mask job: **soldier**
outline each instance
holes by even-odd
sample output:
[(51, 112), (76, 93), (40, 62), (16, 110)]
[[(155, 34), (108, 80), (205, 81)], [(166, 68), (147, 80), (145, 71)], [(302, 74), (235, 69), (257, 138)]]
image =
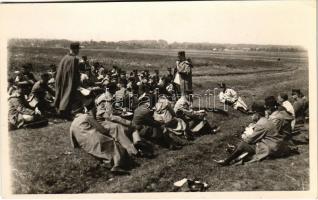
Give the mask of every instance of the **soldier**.
[(286, 110), (294, 119), (291, 123), (292, 129), (293, 131), (294, 129), (296, 120), (295, 122), (295, 114), (295, 113), (293, 105), (292, 105), (288, 99), (288, 95), (284, 93), (281, 93), (279, 94), (277, 99), (279, 104), (286, 109)]
[(36, 81), (32, 72), (31, 72), (33, 67), (31, 63), (28, 63), (22, 66), (22, 71), (18, 73), (18, 74), (15, 80), (15, 84), (21, 87), (23, 95), (29, 95), (29, 94), (31, 91), (33, 85)]
[(233, 106), (233, 108), (242, 112), (246, 114), (251, 114), (251, 113), (248, 109), (248, 107), (241, 97), (240, 97), (234, 89), (230, 88), (227, 87), (225, 83), (220, 83), (219, 86), (222, 90), (219, 94), (219, 99), (221, 103), (225, 103), (225, 104)]
[(178, 60), (176, 61), (176, 65), (177, 73), (175, 77), (175, 82), (179, 85), (180, 89), (181, 95), (184, 95), (186, 91), (192, 94), (192, 63), (187, 60), (184, 51), (180, 51), (179, 53), (178, 51)]
[(215, 160), (218, 164), (223, 165), (229, 165), (239, 159), (245, 154), (252, 156), (252, 159), (248, 162), (253, 162), (260, 161), (268, 157), (280, 157), (288, 155), (291, 151), (288, 145), (284, 142), (275, 125), (273, 122), (265, 117), (265, 106), (263, 102), (257, 102), (252, 105), (252, 110), (256, 112), (252, 116), (252, 121), (256, 122), (252, 133), (244, 137), (237, 146), (230, 156), (223, 160)]
[(86, 113), (77, 113), (71, 125), (70, 129), (70, 133), (71, 143), (74, 148), (81, 148), (88, 153), (98, 158), (102, 159), (104, 163), (110, 164), (112, 165), (111, 172), (117, 174), (130, 174), (125, 168), (128, 163), (130, 159), (130, 155), (138, 152), (131, 144), (130, 146), (131, 151), (127, 153), (127, 148), (124, 147), (118, 137), (118, 133), (116, 127), (105, 127), (98, 122), (95, 118), (95, 108), (94, 101), (89, 102), (89, 99), (85, 104), (86, 109)]
[(59, 65), (57, 69), (55, 89), (56, 94), (55, 95), (55, 100), (54, 104), (56, 108), (58, 113), (63, 117), (69, 119), (71, 118), (71, 111), (77, 109), (80, 104), (80, 100), (79, 94), (77, 90), (80, 85), (80, 83), (79, 60), (77, 56), (79, 52), (80, 46), (81, 45), (77, 42), (70, 44), (70, 52), (64, 56)]
[(34, 84), (31, 91), (30, 96), (28, 100), (29, 101), (29, 105), (34, 108), (38, 107), (38, 108), (41, 112), (45, 112), (50, 110), (54, 107), (46, 98), (46, 94), (48, 93), (53, 96), (55, 95), (55, 93), (48, 85), (49, 77), (50, 77), (48, 73), (44, 73), (42, 74), (41, 75), (41, 80), (40, 80)]
[(308, 102), (305, 98), (304, 99), (302, 94), (300, 90), (301, 89), (292, 89), (292, 98), (294, 99), (293, 106), (295, 113), (296, 123), (305, 123), (306, 119), (306, 112), (308, 109)]
[(49, 87), (53, 90), (55, 90), (55, 86), (56, 72), (56, 68), (57, 68), (55, 64), (51, 64), (49, 67), (49, 69), (48, 73), (50, 76), (50, 78), (48, 82)]
[(155, 75), (153, 76), (154, 80), (154, 81), (157, 85), (159, 82), (160, 77), (159, 74), (159, 70), (155, 70)]
[(9, 118), (9, 128), (12, 129), (20, 128), (22, 127), (29, 126), (46, 125), (48, 121), (47, 120), (42, 118), (41, 113), (37, 107), (35, 109), (31, 108), (26, 99), (24, 98), (21, 86), (17, 86), (12, 95), (10, 96), (8, 101), (9, 105), (8, 120)]
[(138, 107), (134, 110), (134, 114), (133, 118), (132, 123), (136, 130), (139, 132), (141, 137), (147, 140), (151, 140), (165, 145), (170, 149), (172, 150), (176, 150), (182, 148), (180, 145), (176, 144), (174, 140), (169, 136), (169, 134), (165, 128), (164, 129), (164, 124), (159, 122), (155, 121), (153, 117), (153, 112), (150, 108), (151, 106), (150, 101), (150, 97), (144, 96), (143, 96), (139, 98), (139, 100)]
[(173, 80), (174, 76), (172, 73), (171, 69), (169, 66), (167, 69), (168, 72), (167, 79), (172, 80)]

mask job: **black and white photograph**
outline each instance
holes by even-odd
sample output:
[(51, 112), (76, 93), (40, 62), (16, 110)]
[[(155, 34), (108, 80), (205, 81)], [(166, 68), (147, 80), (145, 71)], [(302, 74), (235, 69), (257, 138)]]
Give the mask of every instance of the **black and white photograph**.
[(231, 196), (235, 198), (254, 195), (258, 198), (280, 195), (301, 198), (317, 198), (317, 84), (316, 49), (316, 0), (294, 1), (215, 1), (89, 2), (19, 3), (5, 2), (0, 5), (1, 71), (1, 128), (2, 184), (4, 197), (29, 197), (46, 194), (125, 195), (133, 199), (139, 195), (161, 198), (183, 194), (182, 198)]

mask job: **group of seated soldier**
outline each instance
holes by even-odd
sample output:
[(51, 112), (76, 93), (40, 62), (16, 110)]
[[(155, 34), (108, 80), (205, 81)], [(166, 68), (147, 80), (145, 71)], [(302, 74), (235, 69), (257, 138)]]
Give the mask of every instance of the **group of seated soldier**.
[(20, 128), (24, 126), (36, 126), (42, 124), (47, 124), (47, 120), (44, 118), (49, 114), (54, 113), (54, 109), (53, 102), (55, 93), (54, 90), (54, 65), (51, 65), (51, 69), (52, 73), (42, 73), (40, 76), (40, 80), (36, 80), (32, 72), (32, 64), (29, 63), (22, 66), (22, 71), (15, 71), (16, 77), (14, 78), (9, 78), (8, 83), (9, 105), (9, 126), (11, 129)]
[[(132, 156), (154, 157), (152, 142), (164, 146), (172, 150), (180, 149), (184, 144), (177, 139), (193, 140), (197, 136), (216, 133), (219, 129), (216, 125), (211, 125), (206, 118), (207, 114), (204, 110), (193, 110), (190, 95), (186, 92), (180, 96), (178, 88), (173, 82), (173, 76), (170, 68), (168, 68), (168, 74), (164, 76), (159, 76), (159, 71), (155, 70), (155, 74), (150, 74), (148, 70), (139, 73), (135, 70), (128, 74), (115, 65), (108, 72), (100, 63), (89, 64), (87, 57), (83, 57), (79, 65), (81, 85), (79, 89), (83, 97), (82, 102), (83, 108), (75, 115), (71, 125), (70, 133), (73, 146), (82, 148), (90, 154), (101, 159), (105, 162), (112, 165), (111, 171), (115, 173), (128, 173), (125, 167)], [(280, 94), (277, 99), (272, 96), (266, 98), (263, 104), (253, 104), (251, 112), (248, 110), (246, 104), (238, 99), (237, 94), (227, 88), (224, 83), (220, 85), (224, 90), (219, 99), (239, 110), (252, 114), (252, 122), (246, 129), (241, 137), (242, 140), (233, 151), (229, 158), (217, 162), (222, 165), (230, 164), (243, 154), (252, 155), (252, 161), (261, 160), (270, 156), (282, 156), (292, 151), (288, 142), (292, 140), (295, 124), (305, 122), (308, 114), (308, 102), (299, 90), (292, 90), (292, 96), (294, 100), (293, 106), (288, 100), (287, 94)], [(56, 66), (51, 64), (49, 72), (41, 74), (41, 78), (38, 82), (32, 73), (32, 64), (25, 64), (14, 79), (9, 79), (9, 123), (11, 128), (18, 128), (34, 123), (46, 121), (45, 117), (47, 113), (54, 112), (54, 80), (56, 72)]]
[[(89, 64), (86, 56), (83, 56), (79, 63), (79, 67), (81, 84), (78, 90), (85, 96), (92, 93), (96, 96), (104, 92), (106, 88), (113, 95), (117, 102), (121, 101), (124, 103), (123, 107), (129, 107), (131, 111), (137, 103), (139, 96), (144, 95), (150, 96), (154, 99), (155, 94), (163, 93), (170, 97), (176, 93), (177, 89), (176, 85), (168, 78), (171, 73), (171, 68), (169, 71), (168, 76), (159, 77), (159, 71), (155, 69), (155, 73), (151, 76), (148, 70), (143, 71), (139, 74), (137, 70), (133, 70), (129, 75), (114, 64), (112, 70), (107, 71), (102, 65), (96, 62), (92, 65)], [(8, 83), (8, 92), (10, 99), (9, 101), (14, 101), (19, 96), (25, 100), (24, 107), (34, 111), (43, 118), (50, 116), (55, 114), (54, 104), (55, 90), (56, 65), (50, 65), (48, 71), (40, 74), (40, 80), (37, 81), (32, 71), (33, 67), (31, 63), (27, 63), (22, 66), (20, 71), (15, 71), (15, 77), (10, 76)], [(19, 128), (27, 124), (9, 123), (11, 128)], [(32, 117), (35, 121), (31, 120), (30, 124), (36, 121), (37, 117)]]

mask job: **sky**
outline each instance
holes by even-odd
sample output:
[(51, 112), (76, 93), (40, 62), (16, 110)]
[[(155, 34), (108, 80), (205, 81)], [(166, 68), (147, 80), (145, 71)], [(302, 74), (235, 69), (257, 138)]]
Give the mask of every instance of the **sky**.
[(2, 4), (0, 16), (1, 24), (0, 34), (8, 38), (45, 38), (58, 39), (108, 41), (133, 40), (154, 40), (163, 39), (169, 42), (193, 42), (263, 44), (300, 45), (305, 46), (309, 43), (315, 31), (315, 1), (300, 0), (302, 1), (274, 1), (198, 2), (165, 2), (103, 3), (49, 4)]

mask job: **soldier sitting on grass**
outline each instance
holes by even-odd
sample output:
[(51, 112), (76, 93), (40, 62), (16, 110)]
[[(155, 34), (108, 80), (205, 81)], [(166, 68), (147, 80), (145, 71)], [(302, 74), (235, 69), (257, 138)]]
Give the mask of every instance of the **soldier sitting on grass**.
[(294, 113), (295, 111), (296, 124), (306, 123), (306, 117), (308, 113), (308, 102), (306, 98), (303, 97), (305, 96), (301, 93), (300, 89), (293, 89), (292, 92), (292, 97), (294, 101), (293, 103)]
[(84, 103), (85, 109), (85, 113), (77, 113), (71, 125), (70, 130), (70, 135), (72, 146), (75, 148), (82, 148), (83, 150), (97, 158), (102, 159), (103, 162), (111, 166), (111, 172), (117, 174), (129, 174), (127, 167), (131, 164), (130, 154), (133, 152), (127, 152), (127, 149), (124, 148), (118, 138), (115, 138), (116, 133), (112, 134), (113, 129), (103, 127), (95, 118), (95, 114), (96, 110), (93, 100), (88, 98)]
[(221, 103), (224, 103), (228, 105), (233, 106), (233, 108), (247, 114), (250, 114), (248, 107), (241, 97), (239, 97), (237, 93), (234, 89), (230, 88), (227, 87), (225, 83), (220, 83), (219, 86), (222, 90), (219, 95), (219, 99)]
[(165, 126), (165, 124), (154, 120), (153, 115), (153, 110), (151, 109), (151, 105), (150, 101), (151, 97), (147, 96), (143, 96), (139, 98), (139, 100), (138, 107), (134, 110), (134, 114), (133, 118), (132, 123), (136, 131), (138, 131), (141, 137), (147, 140), (153, 141), (153, 142), (161, 144), (167, 147), (171, 150), (175, 150), (183, 148), (173, 140), (170, 136)]
[(14, 129), (24, 127), (35, 127), (45, 125), (47, 125), (48, 121), (42, 117), (42, 114), (38, 108), (39, 107), (32, 108), (28, 103), (26, 99), (24, 98), (21, 86), (17, 86), (15, 90), (11, 93), (13, 94), (9, 97), (9, 117), (8, 115), (9, 121), (9, 127), (10, 129)]
[(260, 161), (266, 158), (271, 157), (280, 157), (288, 155), (293, 152), (290, 148), (284, 141), (283, 137), (279, 133), (274, 123), (270, 120), (265, 117), (265, 106), (263, 102), (257, 102), (252, 105), (252, 111), (256, 112), (252, 116), (252, 120), (256, 123), (251, 133), (245, 134), (241, 141), (234, 150), (226, 159), (222, 160), (215, 160), (220, 165), (229, 165), (241, 159), (248, 154), (248, 156), (244, 158), (252, 158), (247, 162), (253, 162)]
[(37, 81), (33, 86), (28, 100), (29, 104), (32, 108), (36, 108), (37, 107), (44, 115), (44, 112), (53, 112), (54, 110), (54, 106), (52, 101), (49, 101), (46, 97), (48, 92), (51, 96), (55, 96), (55, 92), (49, 87), (48, 83), (50, 76), (48, 73), (42, 73), (41, 76), (41, 80)]
[(217, 132), (218, 131), (218, 127), (216, 126), (212, 127), (209, 123), (206, 118), (206, 113), (204, 110), (196, 111), (191, 108), (191, 104), (189, 100), (189, 93), (191, 92), (186, 92), (186, 95), (183, 95), (179, 98), (174, 107), (174, 113), (175, 111), (177, 117), (180, 118), (185, 121), (189, 130), (188, 135), (189, 139), (191, 139), (191, 136), (190, 131), (194, 135), (198, 136), (202, 134), (213, 134)]

